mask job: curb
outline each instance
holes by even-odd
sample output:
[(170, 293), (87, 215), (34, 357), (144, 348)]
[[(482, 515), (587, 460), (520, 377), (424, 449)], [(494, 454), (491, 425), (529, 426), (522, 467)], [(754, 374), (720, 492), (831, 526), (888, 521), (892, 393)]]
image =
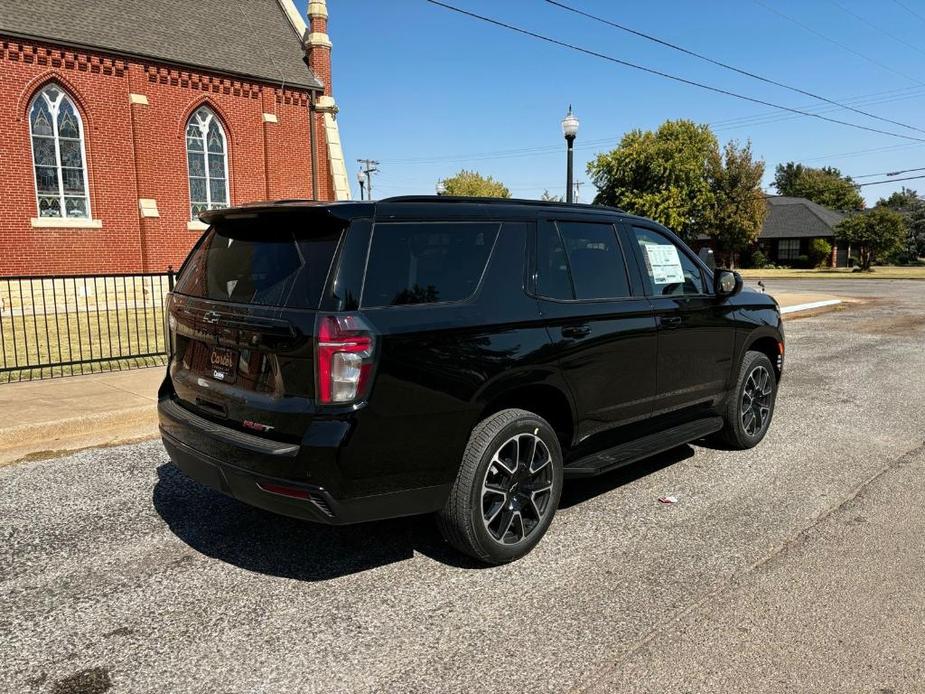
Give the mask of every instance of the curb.
[(113, 445), (155, 437), (158, 431), (156, 406), (152, 403), (119, 411), (75, 417), (57, 421), (22, 425), (4, 429), (0, 434), (0, 467), (26, 458), (32, 459), (55, 456), (89, 447)]
[(833, 306), (843, 303), (841, 299), (833, 299), (831, 300), (825, 300), (800, 304), (784, 307), (780, 309), (781, 315), (785, 314), (798, 312)]

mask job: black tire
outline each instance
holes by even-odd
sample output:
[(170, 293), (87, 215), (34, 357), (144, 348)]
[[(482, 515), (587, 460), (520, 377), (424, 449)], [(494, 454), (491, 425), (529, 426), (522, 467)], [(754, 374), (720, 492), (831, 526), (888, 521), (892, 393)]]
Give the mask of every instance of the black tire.
[(777, 392), (776, 373), (767, 355), (756, 351), (747, 351), (743, 359), (735, 388), (727, 400), (724, 415), (724, 427), (719, 434), (722, 442), (733, 449), (742, 450), (752, 448), (762, 440), (768, 431), (773, 415)]
[[(438, 524), (443, 537), (459, 551), (487, 564), (503, 564), (520, 558), (533, 549), (547, 531), (559, 504), (563, 478), (561, 449), (555, 432), (543, 418), (524, 410), (506, 409), (486, 418), (474, 428), (467, 444), (459, 471), (445, 506), (438, 514)], [(534, 491), (542, 488), (548, 482), (548, 491)], [(512, 474), (508, 465), (518, 471)], [(548, 462), (543, 462), (548, 453)]]

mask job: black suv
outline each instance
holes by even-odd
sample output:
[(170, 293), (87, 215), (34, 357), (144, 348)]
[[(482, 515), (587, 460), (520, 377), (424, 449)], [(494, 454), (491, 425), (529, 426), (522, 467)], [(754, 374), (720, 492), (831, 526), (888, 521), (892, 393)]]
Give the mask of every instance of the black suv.
[(435, 511), (445, 538), (460, 550), (488, 563), (503, 563), (524, 555), (543, 537), (557, 509), (564, 478), (592, 476), (711, 434), (735, 449), (755, 446), (770, 425), (784, 352), (781, 316), (773, 298), (745, 289), (737, 273), (710, 268), (666, 228), (612, 208), (527, 201), (437, 197), (399, 197), (372, 203), (287, 201), (211, 211), (201, 217), (210, 226), (186, 260), (167, 303), (171, 356), (159, 397), (160, 428), (170, 459), (191, 477), (257, 508), (335, 525)]

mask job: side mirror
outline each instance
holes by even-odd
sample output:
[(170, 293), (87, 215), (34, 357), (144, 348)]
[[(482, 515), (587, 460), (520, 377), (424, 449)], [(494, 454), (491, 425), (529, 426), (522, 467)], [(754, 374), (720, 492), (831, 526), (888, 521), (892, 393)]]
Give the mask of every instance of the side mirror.
[(704, 246), (699, 250), (698, 256), (706, 265), (711, 271), (715, 269), (716, 265), (714, 256), (714, 252), (711, 248)]
[(739, 273), (723, 269), (719, 269), (714, 272), (714, 291), (717, 296), (724, 297), (732, 296), (740, 292), (743, 286), (743, 281)]

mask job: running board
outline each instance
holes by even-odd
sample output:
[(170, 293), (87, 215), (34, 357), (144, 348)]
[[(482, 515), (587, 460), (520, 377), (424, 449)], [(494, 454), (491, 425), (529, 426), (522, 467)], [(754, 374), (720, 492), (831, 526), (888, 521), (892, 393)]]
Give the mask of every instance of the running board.
[(566, 478), (588, 477), (597, 475), (657, 454), (719, 431), (723, 426), (722, 417), (709, 417), (674, 427), (670, 429), (645, 436), (579, 459), (565, 466), (564, 473)]

